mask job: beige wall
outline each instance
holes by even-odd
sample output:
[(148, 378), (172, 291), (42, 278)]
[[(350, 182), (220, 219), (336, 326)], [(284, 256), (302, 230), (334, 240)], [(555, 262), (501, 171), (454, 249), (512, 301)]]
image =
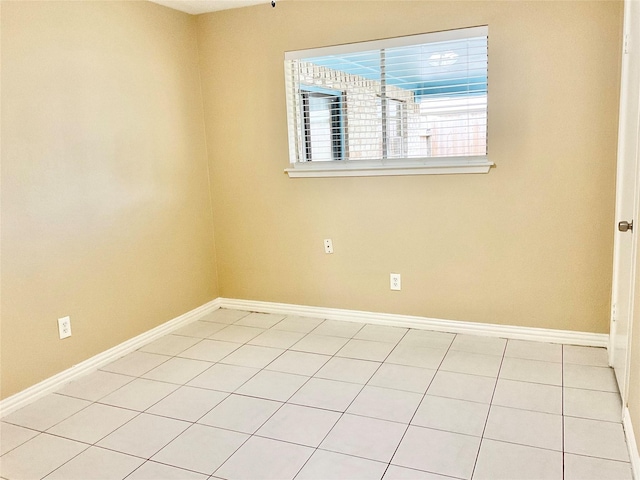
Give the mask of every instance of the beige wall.
[[(213, 13), (197, 17), (221, 296), (227, 297), (417, 315), (430, 317), (605, 333), (608, 329), (611, 280), (616, 143), (622, 2), (475, 2), (393, 1), (309, 2), (295, 1)], [(496, 166), (488, 175), (429, 176), (370, 178), (290, 179), (282, 172), (288, 163), (283, 51), (478, 25), (489, 24), (489, 153)], [(402, 273), (403, 291), (389, 291), (389, 272)], [(323, 254), (323, 238), (333, 238), (335, 254)]]
[[(146, 2), (2, 2), (2, 171), (2, 304), (2, 394), (3, 398), (217, 297), (210, 203), (194, 17)], [(58, 340), (56, 318), (71, 315), (73, 337)]]
[[(621, 5), (616, 2), (283, 2), (193, 17), (145, 2), (2, 2), (2, 166), (1, 334), (2, 398), (219, 296), (428, 316), (442, 318), (598, 332), (608, 331), (612, 244)], [(488, 23), (490, 43), (489, 153), (498, 166), (487, 175), (314, 179), (290, 179), (282, 173), (288, 161), (283, 69), (283, 51)], [(73, 337), (58, 341), (55, 320), (66, 314), (72, 317)], [(403, 274), (403, 291), (388, 291), (388, 273)], [(322, 238), (333, 238), (335, 254), (323, 254)], [(209, 194), (213, 197), (214, 240)]]

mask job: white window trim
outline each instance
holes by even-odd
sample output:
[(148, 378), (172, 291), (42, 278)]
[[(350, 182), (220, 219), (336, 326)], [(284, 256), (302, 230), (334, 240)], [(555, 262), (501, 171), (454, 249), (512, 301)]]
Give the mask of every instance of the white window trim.
[(396, 37), (386, 39), (360, 42), (303, 50), (291, 51), (285, 52), (285, 60), (290, 60), (301, 59), (320, 56), (345, 54), (367, 50), (376, 50), (385, 48), (402, 47), (422, 43), (454, 40), (477, 36), (484, 36), (488, 35), (488, 26), (484, 26), (470, 27), (444, 31)]
[[(455, 174), (487, 174), (495, 164), (488, 160), (488, 156), (477, 156), (475, 157), (438, 157), (399, 159), (361, 160), (349, 160), (318, 162), (293, 162), (284, 171), (291, 178), (360, 177), (383, 176), (430, 175)], [(426, 41), (434, 42), (475, 36), (488, 35), (488, 26), (480, 26), (423, 34), (406, 36), (388, 39), (318, 48), (289, 52), (285, 52), (285, 60), (291, 60), (324, 55), (348, 53), (366, 48), (371, 50), (409, 45)], [(287, 119), (291, 121), (290, 114)]]
[(473, 174), (488, 173), (494, 164), (483, 157), (453, 157), (449, 159), (437, 158), (410, 159), (366, 160), (351, 160), (324, 162), (299, 162), (284, 170), (291, 178), (346, 177), (391, 176), (449, 174)]

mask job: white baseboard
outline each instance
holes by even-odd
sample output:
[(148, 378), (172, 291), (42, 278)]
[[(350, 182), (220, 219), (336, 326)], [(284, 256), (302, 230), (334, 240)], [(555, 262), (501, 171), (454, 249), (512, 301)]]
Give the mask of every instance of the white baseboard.
[(602, 347), (608, 347), (609, 335), (583, 332), (492, 324), (438, 319), (423, 317), (372, 312), (298, 305), (234, 299), (220, 298), (220, 307), (224, 308), (248, 310), (257, 312), (293, 315), (393, 326), (432, 330), (437, 331), (478, 335), (514, 339), (587, 346)]
[(148, 343), (205, 315), (220, 308), (220, 299), (218, 298), (207, 303), (124, 342), (65, 370), (5, 399), (0, 402), (0, 417), (3, 417), (20, 408), (58, 389), (67, 383), (91, 372), (125, 355), (134, 351)]
[(625, 407), (623, 417), (623, 426), (628, 449), (632, 470), (633, 480), (640, 480), (640, 454), (638, 450), (638, 446), (634, 432), (628, 408)]
[(165, 323), (82, 362), (12, 396), (0, 401), (0, 418), (58, 389), (67, 383), (91, 372), (141, 347), (146, 344), (199, 318), (219, 308), (237, 309), (257, 312), (304, 316), (401, 327), (525, 340), (588, 346), (607, 347), (609, 338), (608, 334), (598, 334), (582, 332), (501, 325), (429, 318), (425, 317), (298, 305), (223, 298), (218, 298)]

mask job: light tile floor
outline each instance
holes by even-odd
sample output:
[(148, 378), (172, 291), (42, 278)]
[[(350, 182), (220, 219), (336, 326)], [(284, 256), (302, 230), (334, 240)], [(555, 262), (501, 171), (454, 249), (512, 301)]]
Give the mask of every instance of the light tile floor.
[(620, 400), (605, 349), (527, 342), (345, 322), (220, 309), (1, 419), (0, 475), (6, 479), (124, 479), (133, 480), (260, 479), (528, 479), (631, 480), (629, 459), (620, 419)]

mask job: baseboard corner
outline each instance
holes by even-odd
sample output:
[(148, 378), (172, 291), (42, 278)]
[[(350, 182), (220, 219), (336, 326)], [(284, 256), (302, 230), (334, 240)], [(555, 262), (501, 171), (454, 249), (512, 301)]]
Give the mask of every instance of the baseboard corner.
[(141, 334), (87, 359), (38, 383), (0, 401), (0, 418), (4, 417), (17, 410), (60, 388), (65, 384), (84, 376), (117, 359), (168, 333), (184, 326), (211, 312), (221, 308), (222, 301), (219, 297)]

